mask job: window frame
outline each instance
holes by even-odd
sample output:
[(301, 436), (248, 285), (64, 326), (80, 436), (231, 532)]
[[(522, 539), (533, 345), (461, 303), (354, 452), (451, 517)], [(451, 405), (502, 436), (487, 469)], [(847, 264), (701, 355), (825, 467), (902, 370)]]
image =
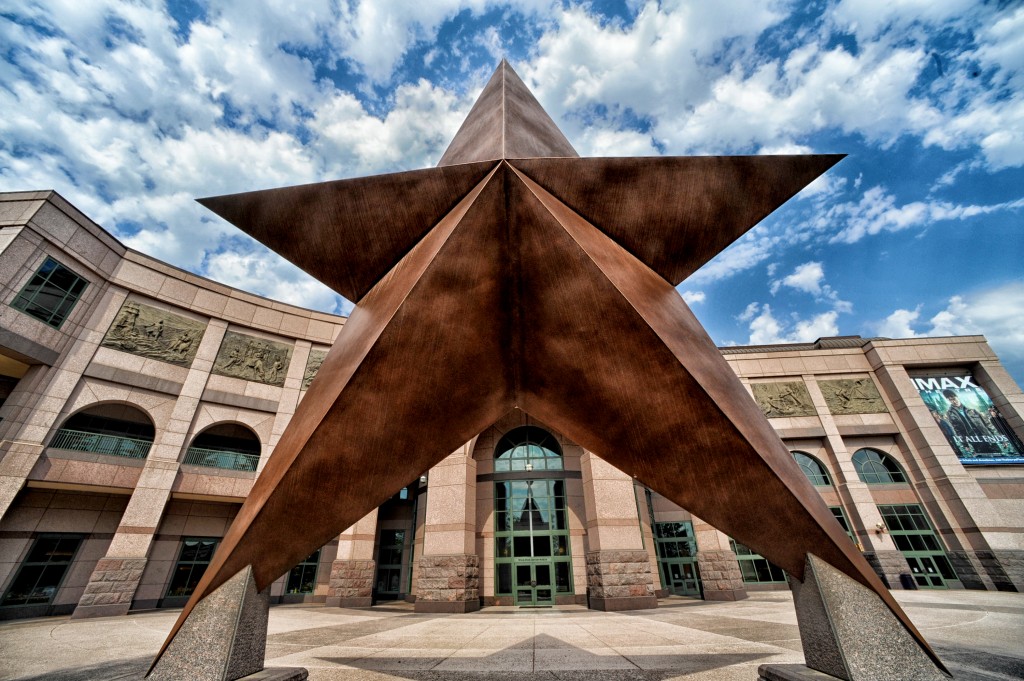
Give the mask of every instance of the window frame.
[[(794, 450), (790, 452), (810, 482), (816, 487), (833, 487), (834, 485), (830, 474), (825, 466), (815, 457), (806, 452), (798, 450)], [(816, 466), (818, 470), (815, 472), (808, 469), (810, 465)], [(801, 460), (801, 457), (806, 460)]]
[[(60, 329), (65, 321), (69, 318), (90, 284), (89, 280), (81, 276), (54, 258), (47, 256), (22, 288), (9, 303), (11, 307), (53, 328)], [(45, 294), (47, 286), (63, 294), (53, 306), (45, 306), (37, 302)], [(73, 278), (68, 289), (52, 281), (62, 270)], [(36, 313), (33, 309), (46, 310), (46, 314)], [(65, 306), (70, 298), (70, 303)]]
[[(859, 480), (868, 485), (884, 485), (909, 484), (909, 479), (903, 468), (895, 458), (888, 454), (872, 448), (866, 447), (857, 450), (852, 457), (852, 461)], [(866, 472), (865, 468), (870, 465), (872, 470)], [(884, 470), (884, 474), (879, 471), (880, 468)], [(902, 479), (893, 479), (897, 476)]]
[[(0, 599), (0, 607), (22, 607), (45, 606), (51, 605), (58, 594), (87, 536), (80, 533), (40, 533), (32, 542), (29, 548)], [(27, 568), (40, 567), (39, 571), (30, 594), (35, 592), (46, 568), (61, 565), (65, 567), (53, 588), (52, 592), (45, 602), (38, 601), (32, 602), (27, 600), (18, 603), (8, 602), (11, 590), (17, 583), (23, 572)], [(55, 539), (59, 542), (65, 539), (73, 539), (77, 541), (67, 561), (51, 561), (48, 557), (46, 561), (29, 561), (41, 541)]]

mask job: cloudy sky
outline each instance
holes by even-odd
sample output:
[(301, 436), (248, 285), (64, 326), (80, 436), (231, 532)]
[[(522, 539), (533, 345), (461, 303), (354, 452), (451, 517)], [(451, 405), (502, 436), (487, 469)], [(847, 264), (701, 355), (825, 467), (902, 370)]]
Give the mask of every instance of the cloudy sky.
[(300, 305), (344, 314), (351, 305), (200, 207), (194, 197), (433, 166), (501, 57), (506, 56), (582, 155), (605, 156), (840, 152), (850, 156), (679, 287), (719, 345), (807, 341), (831, 334), (898, 337), (984, 333), (1020, 383), (1024, 377), (1024, 5), (1011, 0), (646, 1), (330, 0), (284, 1), (0, 0), (0, 191), (54, 188), (127, 245), (221, 282)]

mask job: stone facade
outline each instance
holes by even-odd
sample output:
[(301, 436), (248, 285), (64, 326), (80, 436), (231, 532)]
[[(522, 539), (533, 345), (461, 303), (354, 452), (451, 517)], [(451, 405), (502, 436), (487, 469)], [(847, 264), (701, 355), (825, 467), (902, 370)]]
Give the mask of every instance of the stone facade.
[(983, 567), (991, 578), (997, 589), (1003, 591), (1019, 592), (1024, 591), (1024, 550), (1007, 550), (1003, 551), (981, 551), (976, 554)]
[(591, 552), (586, 555), (587, 567), (587, 583), (589, 606), (594, 609), (611, 611), (653, 608), (657, 606), (657, 600), (655, 596), (649, 557), (646, 551), (609, 550)]
[(126, 614), (130, 608), (147, 563), (147, 559), (102, 559), (96, 563), (95, 569), (72, 617), (77, 618), (92, 616)]
[[(39, 543), (59, 536), (74, 545), (63, 576), (43, 597), (22, 594), (0, 608), (0, 618), (74, 614), (83, 617), (181, 605), (187, 588), (173, 581), (189, 565), (201, 572), (204, 561), (183, 562), (185, 545), (216, 547), (291, 420), (326, 353), (344, 327), (346, 319), (269, 300), (190, 274), (128, 249), (54, 192), (0, 195), (0, 354), (0, 592), (6, 599)], [(462, 612), (486, 604), (513, 604), (516, 596), (507, 579), (514, 556), (508, 538), (517, 520), (498, 513), (498, 485), (556, 484), (557, 512), (536, 519), (539, 532), (550, 538), (550, 567), (559, 569), (555, 605), (588, 602), (594, 607), (651, 607), (655, 591), (715, 599), (742, 599), (748, 590), (788, 588), (775, 570), (763, 583), (745, 582), (727, 536), (527, 414), (515, 409), (410, 482), (406, 489), (320, 549), (316, 556), (270, 586), (270, 601), (366, 605), (388, 599), (414, 599), (419, 610)], [(1024, 395), (981, 336), (897, 340), (841, 337), (791, 345), (721, 348), (723, 355), (788, 447), (817, 461), (828, 483), (815, 488), (892, 589), (910, 568), (884, 524), (880, 506), (922, 508), (957, 576), (947, 587), (1024, 590), (1024, 464), (980, 465), (959, 458), (911, 380), (931, 372), (970, 377), (993, 399), (1001, 428), (1024, 436)], [(64, 324), (56, 328), (10, 305), (48, 257), (89, 282)], [(559, 466), (533, 471), (494, 468), (495, 446), (514, 428), (530, 425), (547, 431), (560, 448)], [(864, 449), (889, 457), (907, 481), (870, 485), (859, 476), (853, 457)], [(62, 433), (73, 418), (126, 428), (112, 440), (97, 433)], [(685, 525), (686, 549), (668, 559), (660, 550)], [(228, 445), (242, 437), (259, 455), (236, 458)], [(195, 453), (221, 441), (225, 451)], [(691, 571), (672, 584), (672, 568)]]
[(473, 554), (424, 556), (420, 561), (416, 598), (416, 610), (420, 612), (471, 612), (480, 608), (479, 556)]
[(375, 569), (375, 560), (338, 560), (333, 563), (330, 575), (330, 583), (326, 605), (340, 607), (369, 607), (372, 603), (372, 597)]
[(697, 554), (703, 588), (703, 592), (705, 600), (717, 600), (732, 601), (746, 598), (747, 594), (740, 570), (734, 553), (730, 550), (701, 550)]
[(901, 583), (900, 575), (909, 573), (907, 563), (902, 554), (897, 551), (865, 551), (864, 556), (881, 580), (891, 589), (900, 589), (904, 588)]

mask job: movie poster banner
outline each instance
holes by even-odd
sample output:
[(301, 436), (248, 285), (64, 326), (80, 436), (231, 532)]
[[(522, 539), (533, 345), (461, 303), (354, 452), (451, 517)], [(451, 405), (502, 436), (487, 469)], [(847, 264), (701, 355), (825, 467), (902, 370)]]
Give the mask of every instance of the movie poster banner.
[(994, 405), (990, 397), (984, 389), (976, 384), (970, 374), (947, 375), (916, 376), (911, 379), (932, 415), (963, 464), (1024, 464), (1024, 445)]

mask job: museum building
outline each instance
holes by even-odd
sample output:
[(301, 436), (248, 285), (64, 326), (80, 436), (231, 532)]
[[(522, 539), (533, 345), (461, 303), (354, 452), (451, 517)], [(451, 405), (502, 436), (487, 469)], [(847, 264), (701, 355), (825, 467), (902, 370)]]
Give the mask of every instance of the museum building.
[[(62, 614), (85, 617), (184, 605), (345, 323), (345, 318), (282, 304), (199, 277), (127, 248), (54, 192), (0, 193), (0, 619)], [(652, 607), (667, 594), (722, 600), (742, 599), (751, 590), (788, 588), (783, 570), (525, 413), (513, 411), (404, 487), (398, 494), (282, 576), (270, 589), (274, 602), (316, 602), (351, 607), (404, 598), (426, 612), (462, 612), (493, 604), (531, 606), (581, 604), (606, 611)], [(724, 355), (845, 531), (891, 588), (1024, 590), (1024, 396), (982, 336), (900, 339), (847, 336), (800, 344), (721, 348)]]

